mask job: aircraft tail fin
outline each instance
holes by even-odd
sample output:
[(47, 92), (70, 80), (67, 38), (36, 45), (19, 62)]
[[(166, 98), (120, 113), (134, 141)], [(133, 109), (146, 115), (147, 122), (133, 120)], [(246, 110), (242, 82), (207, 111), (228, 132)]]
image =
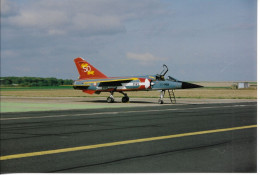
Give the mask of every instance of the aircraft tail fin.
[(74, 61), (75, 63), (80, 76), (79, 79), (93, 79), (106, 78), (108, 77), (101, 72), (86, 61), (82, 58), (79, 57), (79, 58), (74, 59)]

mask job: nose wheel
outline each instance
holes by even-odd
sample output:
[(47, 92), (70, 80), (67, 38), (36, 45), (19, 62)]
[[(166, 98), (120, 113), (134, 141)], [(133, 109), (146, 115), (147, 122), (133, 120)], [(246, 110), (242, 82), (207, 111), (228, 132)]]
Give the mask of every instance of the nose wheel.
[(161, 99), (159, 99), (158, 102), (159, 104), (163, 104), (165, 102)]

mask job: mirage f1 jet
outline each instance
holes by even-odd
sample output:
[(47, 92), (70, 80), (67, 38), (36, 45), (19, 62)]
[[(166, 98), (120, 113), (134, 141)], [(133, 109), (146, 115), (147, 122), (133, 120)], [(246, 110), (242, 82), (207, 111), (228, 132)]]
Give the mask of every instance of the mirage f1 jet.
[(113, 96), (114, 92), (118, 92), (124, 95), (122, 99), (123, 103), (129, 102), (129, 98), (125, 92), (130, 91), (144, 91), (159, 90), (161, 91), (160, 98), (158, 103), (162, 104), (164, 103), (163, 99), (165, 94), (165, 91), (168, 90), (170, 99), (173, 104), (173, 98), (176, 103), (174, 92), (173, 90), (178, 89), (200, 88), (202, 86), (186, 82), (179, 81), (169, 75), (167, 79), (164, 77), (168, 71), (167, 65), (163, 65), (164, 69), (160, 74), (152, 75), (141, 76), (129, 77), (108, 77), (101, 72), (86, 61), (80, 57), (75, 59), (74, 59), (77, 69), (79, 73), (79, 79), (74, 82), (73, 85), (74, 89), (81, 90), (86, 93), (91, 94), (96, 93), (94, 94), (99, 94), (102, 92), (110, 92), (111, 95), (106, 99), (108, 103), (114, 103), (114, 98)]

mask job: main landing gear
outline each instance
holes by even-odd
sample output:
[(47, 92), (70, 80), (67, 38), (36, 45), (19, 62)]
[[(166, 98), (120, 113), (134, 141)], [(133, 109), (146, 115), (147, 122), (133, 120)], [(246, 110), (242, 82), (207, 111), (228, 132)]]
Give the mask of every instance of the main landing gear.
[[(129, 102), (129, 98), (126, 93), (122, 92), (118, 92), (124, 95), (124, 97), (122, 97), (122, 103), (126, 103)], [(113, 103), (115, 100), (113, 96), (114, 92), (109, 92), (112, 94), (107, 98), (107, 102), (109, 103)]]
[(126, 93), (122, 92), (119, 92), (125, 96), (123, 97), (122, 98), (122, 103), (126, 103), (129, 102), (129, 98)]
[(111, 92), (111, 94), (107, 99), (108, 104), (109, 103), (113, 103), (114, 101), (113, 93), (115, 92)]

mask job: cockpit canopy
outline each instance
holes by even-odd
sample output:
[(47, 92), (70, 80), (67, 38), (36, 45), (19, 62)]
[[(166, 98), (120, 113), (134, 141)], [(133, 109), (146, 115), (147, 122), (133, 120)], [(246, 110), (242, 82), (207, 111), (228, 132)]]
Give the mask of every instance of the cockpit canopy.
[[(156, 80), (161, 81), (165, 81), (165, 79), (164, 77), (168, 71), (168, 68), (164, 63), (163, 68), (164, 68), (162, 72), (160, 74), (156, 74)], [(168, 78), (166, 80), (176, 82), (178, 82), (178, 80), (170, 76), (168, 76)]]
[(156, 74), (156, 80), (163, 81), (166, 79), (164, 77), (168, 71), (168, 67), (164, 64), (163, 66), (163, 70), (160, 74)]
[(163, 75), (161, 75), (157, 74), (156, 76), (156, 80), (160, 81), (164, 81), (165, 79)]
[(170, 76), (169, 75), (167, 80), (177, 82), (178, 80)]

